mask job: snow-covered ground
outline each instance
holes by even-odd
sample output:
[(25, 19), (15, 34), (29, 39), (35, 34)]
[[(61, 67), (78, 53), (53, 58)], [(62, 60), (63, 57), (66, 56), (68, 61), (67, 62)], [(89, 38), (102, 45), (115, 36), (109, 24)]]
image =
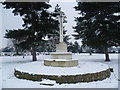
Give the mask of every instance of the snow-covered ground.
[(0, 90), (2, 87), (2, 58), (0, 56)]
[[(43, 62), (35, 61), (37, 62), (28, 63), (21, 65), (20, 65), (15, 68), (17, 71), (24, 72), (34, 75), (36, 74), (41, 75), (54, 75), (59, 76), (66, 75), (64, 76), (71, 75), (81, 75), (89, 73), (94, 73), (104, 71), (108, 69), (109, 68), (108, 65), (100, 63), (89, 62), (85, 62), (81, 61), (78, 66), (72, 67), (58, 67), (44, 66), (44, 62)], [(33, 67), (31, 69), (31, 66), (35, 66)], [(86, 67), (87, 65), (87, 69)]]
[[(22, 56), (4, 56), (0, 57), (0, 63), (2, 63), (2, 67), (0, 64), (0, 74), (2, 71), (2, 79), (0, 75), (0, 83), (2, 83), (1, 88), (118, 88), (118, 54), (110, 54), (111, 62), (105, 62), (104, 59), (105, 59), (104, 54), (94, 54), (90, 56), (89, 54), (74, 54), (73, 57), (73, 59), (79, 59), (79, 62), (83, 62), (81, 61), (88, 62), (97, 62), (104, 63), (108, 65), (112, 68), (114, 69), (114, 71), (111, 76), (111, 77), (106, 79), (102, 81), (93, 82), (87, 83), (68, 84), (62, 84), (60, 85), (55, 83), (57, 82), (49, 80), (44, 80), (40, 82), (35, 82), (27, 80), (18, 79), (14, 76), (13, 72), (14, 74), (14, 69), (16, 66), (31, 62), (32, 61), (32, 57), (30, 56), (25, 56), (24, 60)], [(37, 55), (38, 61), (43, 62), (44, 59), (48, 59), (51, 57), (48, 55), (39, 55), (38, 57)], [(52, 86), (40, 85), (40, 83), (55, 84)], [(35, 66), (31, 66), (31, 68), (33, 67)], [(87, 69), (87, 66), (86, 67)]]

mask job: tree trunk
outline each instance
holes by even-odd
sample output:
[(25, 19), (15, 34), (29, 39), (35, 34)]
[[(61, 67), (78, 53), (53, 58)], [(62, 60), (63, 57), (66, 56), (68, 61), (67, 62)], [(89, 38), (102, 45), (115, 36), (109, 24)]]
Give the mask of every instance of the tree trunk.
[(89, 54), (90, 55), (92, 55), (91, 51)]
[(36, 61), (37, 61), (36, 54), (36, 50), (34, 45), (32, 48), (32, 55), (33, 59), (31, 60)]
[(17, 46), (15, 46), (16, 55), (19, 55), (19, 50)]
[(89, 48), (89, 55), (92, 55), (92, 51), (90, 47)]
[(109, 57), (108, 48), (105, 48), (105, 59), (106, 57), (105, 61), (110, 61)]

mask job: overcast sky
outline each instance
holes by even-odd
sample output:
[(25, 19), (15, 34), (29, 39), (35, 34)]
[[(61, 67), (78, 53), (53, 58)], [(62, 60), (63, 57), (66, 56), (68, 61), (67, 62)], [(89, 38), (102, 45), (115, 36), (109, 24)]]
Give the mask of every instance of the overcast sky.
[[(4, 38), (3, 38), (5, 34), (5, 30), (8, 29), (8, 30), (10, 29), (14, 29), (23, 28), (22, 25), (23, 22), (20, 16), (14, 16), (12, 12), (13, 11), (8, 9), (8, 10), (1, 8), (3, 7), (0, 3), (0, 26), (1, 24), (0, 29), (0, 38), (2, 42), (2, 43), (0, 42), (0, 48), (3, 47), (5, 47), (8, 43), (9, 45), (8, 41), (9, 40), (7, 40)], [(53, 10), (57, 3), (58, 4), (61, 6), (62, 10), (63, 11), (64, 11), (67, 17), (67, 21), (68, 21), (66, 25), (66, 30), (68, 30), (67, 33), (68, 34), (70, 35), (74, 33), (72, 27), (72, 26), (76, 26), (75, 25), (74, 17), (78, 16), (78, 11), (77, 13), (73, 7), (76, 6), (77, 2), (74, 1), (76, 0), (68, 0), (70, 1), (66, 0), (51, 0), (50, 5), (52, 6), (51, 10)], [(71, 40), (72, 41), (74, 41), (73, 37)], [(81, 44), (80, 40), (79, 43)]]

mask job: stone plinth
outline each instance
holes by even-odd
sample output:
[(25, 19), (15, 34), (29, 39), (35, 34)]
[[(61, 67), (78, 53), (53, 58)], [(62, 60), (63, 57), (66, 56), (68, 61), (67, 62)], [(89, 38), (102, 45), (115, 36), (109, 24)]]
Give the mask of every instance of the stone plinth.
[(52, 53), (51, 54), (51, 59), (61, 59), (72, 60), (72, 53), (70, 52), (54, 52)]
[(47, 66), (60, 67), (73, 67), (78, 65), (78, 60), (73, 60), (59, 59), (45, 59), (44, 61), (44, 65)]
[(53, 52), (49, 55), (51, 55), (51, 59), (45, 59), (44, 62), (45, 67), (46, 66), (59, 67), (71, 67), (78, 66), (78, 60), (72, 60), (72, 53), (71, 52), (67, 52), (67, 46), (64, 42), (60, 42), (60, 43), (56, 45), (56, 52)]
[(60, 43), (56, 45), (56, 52), (67, 52), (67, 46), (64, 42), (60, 42)]

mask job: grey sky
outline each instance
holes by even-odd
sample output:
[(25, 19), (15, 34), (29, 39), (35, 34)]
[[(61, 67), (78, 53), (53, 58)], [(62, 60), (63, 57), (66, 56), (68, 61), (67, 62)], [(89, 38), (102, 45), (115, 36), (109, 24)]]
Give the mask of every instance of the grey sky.
[[(8, 30), (10, 29), (14, 29), (23, 28), (22, 25), (23, 22), (20, 16), (14, 16), (12, 12), (12, 10), (0, 9), (0, 12), (3, 12), (1, 13), (0, 14), (0, 21), (3, 21), (1, 22), (0, 23), (1, 27), (0, 25), (0, 39), (3, 39), (1, 40), (0, 41), (2, 41), (2, 43), (0, 43), (0, 49), (3, 45), (4, 48), (6, 46), (8, 41), (4, 38), (3, 38), (5, 34), (5, 30), (8, 29)], [(65, 0), (67, 1), (63, 0), (51, 0), (50, 5), (52, 5), (51, 11), (52, 10), (53, 10), (57, 3), (58, 4), (61, 6), (62, 10), (63, 11), (64, 11), (67, 17), (67, 21), (68, 21), (66, 25), (66, 29), (68, 30), (67, 33), (68, 34), (70, 35), (74, 33), (72, 27), (72, 26), (76, 26), (75, 25), (74, 17), (78, 16), (78, 14), (73, 7), (78, 3), (74, 1), (76, 0), (69, 0), (71, 1)], [(0, 3), (0, 8), (1, 8), (3, 7)], [(71, 41), (75, 41), (74, 40), (72, 37)], [(63, 1), (61, 2), (55, 2), (57, 1)], [(79, 40), (78, 42), (81, 44), (81, 43)]]

